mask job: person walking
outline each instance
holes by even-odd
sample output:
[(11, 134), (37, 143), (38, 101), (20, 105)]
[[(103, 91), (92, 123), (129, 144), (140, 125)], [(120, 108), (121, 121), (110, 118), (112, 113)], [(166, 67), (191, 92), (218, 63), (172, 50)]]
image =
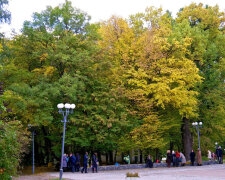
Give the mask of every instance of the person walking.
[(82, 168), (81, 172), (82, 174), (85, 170), (85, 173), (87, 173), (88, 159), (88, 152), (86, 152), (84, 156), (83, 164), (83, 168)]
[(219, 164), (223, 164), (222, 155), (223, 157), (223, 152), (221, 148), (221, 146), (219, 146), (218, 154), (219, 156)]
[(217, 159), (218, 164), (219, 162), (219, 147), (217, 147), (216, 152), (216, 154), (215, 152)]
[(170, 150), (167, 150), (167, 157), (166, 162), (169, 169), (172, 161), (172, 155)]
[(181, 164), (183, 166), (185, 166), (186, 163), (186, 159), (183, 153), (181, 151), (180, 153), (180, 158), (182, 159)]
[(95, 169), (97, 174), (97, 165), (98, 161), (97, 157), (97, 153), (95, 152), (92, 157), (92, 172), (94, 173)]
[(208, 158), (210, 162), (212, 158), (211, 152), (212, 151), (208, 150)]
[(195, 156), (194, 150), (192, 150), (190, 154), (190, 158), (191, 160), (192, 166), (194, 166)]
[(79, 153), (76, 153), (76, 162), (75, 171), (78, 172), (80, 171), (80, 157)]
[(70, 160), (71, 170), (73, 174), (75, 171), (76, 159), (75, 155), (71, 153), (70, 156)]
[(198, 147), (197, 156), (197, 165), (200, 166), (202, 165), (202, 159), (201, 155), (201, 151)]

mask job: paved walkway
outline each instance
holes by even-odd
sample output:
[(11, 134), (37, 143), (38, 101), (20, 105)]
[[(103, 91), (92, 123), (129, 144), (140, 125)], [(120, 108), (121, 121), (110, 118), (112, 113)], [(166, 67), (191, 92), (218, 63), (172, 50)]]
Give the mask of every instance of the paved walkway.
[[(136, 180), (134, 179), (143, 180), (220, 180), (224, 179), (225, 180), (225, 167), (224, 163), (223, 165), (215, 164), (217, 165), (195, 166), (194, 167), (190, 166), (173, 168), (160, 168), (146, 169), (148, 168), (142, 169), (125, 170), (107, 171), (101, 171), (97, 173), (94, 173), (90, 172), (86, 174), (65, 172), (63, 175), (63, 178), (69, 180), (122, 180), (127, 179)], [(50, 173), (44, 173), (39, 175), (31, 176), (22, 176), (18, 178), (15, 178), (15, 180), (44, 180), (55, 179), (59, 177), (59, 172), (54, 172)], [(139, 174), (140, 178), (126, 178), (126, 173), (128, 172), (135, 173), (137, 172)]]

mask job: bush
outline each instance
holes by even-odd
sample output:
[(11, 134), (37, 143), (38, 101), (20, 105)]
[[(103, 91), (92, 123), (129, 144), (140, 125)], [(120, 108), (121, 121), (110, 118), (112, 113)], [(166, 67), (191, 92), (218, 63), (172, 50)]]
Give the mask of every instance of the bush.
[(128, 176), (126, 177), (139, 177), (138, 173), (131, 173), (129, 171), (126, 175)]
[(0, 179), (5, 179), (3, 180), (11, 179), (11, 175), (12, 176), (16, 175), (19, 164), (22, 157), (22, 155), (26, 150), (27, 144), (29, 143), (27, 134), (27, 131), (22, 128), (21, 123), (17, 121), (13, 121), (5, 123), (4, 123), (0, 119)]

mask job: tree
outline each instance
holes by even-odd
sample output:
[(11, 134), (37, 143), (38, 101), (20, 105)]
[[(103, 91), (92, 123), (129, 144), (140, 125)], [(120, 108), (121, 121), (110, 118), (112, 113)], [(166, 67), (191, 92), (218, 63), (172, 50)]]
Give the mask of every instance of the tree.
[(179, 23), (188, 22), (191, 27), (189, 35), (192, 39), (191, 45), (189, 48), (189, 56), (196, 64), (200, 70), (200, 74), (203, 78), (202, 84), (197, 87), (199, 94), (198, 98), (199, 102), (199, 116), (198, 120), (203, 122), (204, 128), (200, 131), (203, 132), (201, 140), (203, 141), (202, 145), (205, 150), (209, 147), (213, 148), (214, 141), (222, 141), (224, 135), (223, 131), (224, 123), (224, 118), (222, 114), (224, 114), (224, 79), (224, 36), (223, 29), (225, 18), (224, 12), (220, 12), (218, 6), (203, 6), (203, 4), (197, 4), (193, 3), (185, 8), (178, 14), (176, 21)]
[(36, 156), (39, 161), (38, 164), (46, 164), (54, 158), (59, 159), (61, 150), (61, 136), (58, 132), (62, 132), (61, 118), (56, 109), (57, 104), (61, 102), (70, 102), (76, 104), (76, 108), (67, 127), (65, 147), (65, 152), (90, 150), (95, 151), (97, 150), (102, 153), (116, 149), (116, 142), (119, 136), (123, 135), (129, 125), (125, 105), (118, 101), (121, 96), (110, 90), (110, 81), (106, 80), (105, 76), (108, 72), (108, 65), (100, 58), (99, 53), (100, 49), (97, 43), (98, 35), (97, 33), (98, 25), (89, 25), (89, 16), (79, 10), (71, 7), (71, 2), (67, 1), (62, 5), (54, 8), (49, 7), (44, 11), (40, 13), (35, 13), (31, 22), (25, 22), (21, 35), (15, 36), (13, 40), (9, 42), (10, 49), (12, 53), (10, 57), (4, 59), (5, 64), (4, 69), (1, 73), (1, 79), (7, 87), (5, 93), (10, 106), (25, 126), (30, 123), (38, 126), (37, 132), (38, 136), (37, 142), (38, 146), (38, 152)]
[(7, 10), (8, 0), (0, 0), (0, 23), (10, 23), (11, 17), (11, 13)]
[[(198, 69), (192, 60), (188, 57), (191, 40), (187, 33), (182, 34), (181, 31), (185, 31), (188, 32), (190, 28), (187, 24), (172, 24), (172, 19), (167, 13), (162, 14), (160, 9), (156, 10), (152, 8), (146, 9), (146, 14), (145, 18), (149, 25), (149, 29), (142, 34), (136, 47), (139, 47), (139, 57), (137, 58), (135, 66), (130, 71), (130, 77), (129, 82), (133, 89), (130, 94), (138, 99), (141, 97), (147, 101), (144, 103), (149, 104), (153, 107), (152, 111), (158, 113), (159, 117), (159, 121), (163, 122), (164, 132), (164, 136), (166, 137), (171, 134), (174, 136), (174, 132), (177, 127), (180, 127), (175, 135), (179, 134), (179, 130), (183, 126), (182, 117), (185, 119), (192, 117), (196, 117), (196, 111), (198, 106), (196, 96), (199, 93), (193, 89), (197, 83), (201, 82), (201, 78), (198, 73)], [(171, 115), (170, 110), (174, 111), (172, 117)], [(189, 152), (184, 147), (186, 154)], [(170, 121), (173, 119), (178, 119), (174, 121)]]

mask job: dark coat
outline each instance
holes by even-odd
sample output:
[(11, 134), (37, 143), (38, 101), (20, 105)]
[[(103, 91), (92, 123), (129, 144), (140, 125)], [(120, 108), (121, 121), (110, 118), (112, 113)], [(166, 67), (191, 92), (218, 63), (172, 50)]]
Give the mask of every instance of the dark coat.
[(76, 158), (73, 154), (70, 158), (70, 163), (73, 165), (77, 164), (76, 163)]
[(218, 158), (219, 156), (219, 149), (216, 149), (216, 153), (215, 153)]
[(94, 153), (92, 157), (92, 162), (93, 166), (97, 166), (97, 160), (98, 162), (96, 155)]
[(146, 161), (146, 167), (153, 168), (153, 163), (151, 159), (152, 158), (147, 158)]
[(167, 153), (167, 157), (166, 161), (167, 163), (171, 163), (173, 159), (172, 156), (172, 154), (171, 153)]
[(88, 158), (87, 154), (84, 155), (84, 159), (83, 163), (86, 164), (88, 163)]
[(218, 152), (218, 156), (221, 157), (222, 157), (223, 153), (222, 149), (219, 149)]
[(76, 156), (76, 164), (80, 164), (80, 155), (78, 153)]
[(176, 154), (174, 152), (172, 155), (172, 162), (175, 163), (176, 161)]
[(191, 162), (194, 162), (195, 160), (195, 153), (193, 152), (191, 152), (190, 155)]

